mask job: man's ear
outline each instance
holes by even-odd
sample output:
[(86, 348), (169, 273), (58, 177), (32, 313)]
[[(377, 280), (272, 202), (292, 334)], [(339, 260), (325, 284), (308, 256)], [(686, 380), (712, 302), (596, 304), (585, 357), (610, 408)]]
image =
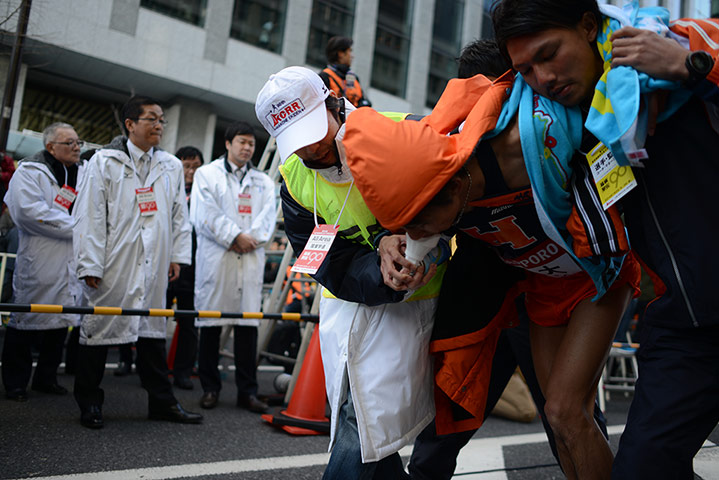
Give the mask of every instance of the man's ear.
[(128, 118), (124, 120), (124, 124), (129, 137), (130, 132), (132, 131), (130, 127), (133, 125), (133, 121), (130, 119)]
[(462, 187), (462, 179), (461, 177), (457, 175), (453, 175), (450, 180), (450, 192), (453, 196), (458, 195), (461, 193)]
[(597, 38), (599, 25), (598, 27), (597, 22), (595, 15), (588, 11), (583, 14), (582, 18), (579, 23), (579, 27), (581, 28), (589, 42), (595, 42)]

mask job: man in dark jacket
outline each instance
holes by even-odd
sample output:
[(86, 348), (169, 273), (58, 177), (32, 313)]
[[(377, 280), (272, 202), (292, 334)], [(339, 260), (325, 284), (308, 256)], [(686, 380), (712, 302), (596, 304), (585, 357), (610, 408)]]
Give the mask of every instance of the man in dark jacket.
[[(198, 335), (194, 317), (188, 317), (179, 315), (174, 317), (178, 327), (177, 340), (173, 366), (174, 386), (187, 390), (193, 390), (193, 385), (190, 378), (197, 356)], [(167, 302), (168, 308), (172, 308), (173, 302), (176, 298), (177, 310), (194, 310), (195, 253), (197, 246), (196, 234), (193, 228), (192, 239), (192, 263), (188, 265), (181, 265), (179, 278), (168, 285), (167, 296)], [(185, 181), (185, 190), (189, 208), (190, 196), (195, 171), (204, 164), (203, 156), (200, 150), (192, 146), (185, 146), (177, 150), (175, 156), (182, 161)]]

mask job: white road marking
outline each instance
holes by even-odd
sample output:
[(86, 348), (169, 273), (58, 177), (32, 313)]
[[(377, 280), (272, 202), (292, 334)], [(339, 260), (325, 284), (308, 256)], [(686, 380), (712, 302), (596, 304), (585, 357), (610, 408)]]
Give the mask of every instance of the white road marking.
[[(329, 453), (314, 454), (192, 464), (135, 469), (96, 472), (40, 477), (32, 477), (33, 480), (125, 480), (129, 478), (141, 478), (145, 480), (161, 480), (181, 478), (201, 478), (213, 475), (232, 474), (244, 472), (290, 469), (322, 465), (326, 465), (329, 459)], [(460, 480), (504, 480), (508, 478), (505, 469), (503, 450), (505, 446), (541, 443), (547, 441), (544, 433), (529, 434), (472, 439), (459, 454), (455, 479)], [(696, 473), (704, 478), (719, 478), (719, 449), (711, 442), (707, 441), (696, 457), (694, 463)], [(608, 426), (609, 435), (622, 434), (625, 425)], [(403, 457), (410, 457), (413, 446), (408, 446), (399, 451)]]

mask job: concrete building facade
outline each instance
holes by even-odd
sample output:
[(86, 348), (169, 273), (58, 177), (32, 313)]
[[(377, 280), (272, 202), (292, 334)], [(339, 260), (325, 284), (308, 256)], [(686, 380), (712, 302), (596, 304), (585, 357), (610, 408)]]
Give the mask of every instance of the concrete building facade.
[[(270, 74), (290, 65), (304, 65), (318, 71), (323, 67), (323, 47), (330, 36), (340, 34), (354, 38), (354, 59), (353, 66), (376, 109), (426, 113), (456, 69), (454, 60), (463, 44), (492, 33), (488, 15), (492, 0), (33, 0), (11, 126), (16, 139), (22, 130), (40, 131), (53, 120), (74, 123), (83, 139), (100, 144), (120, 132), (117, 108), (133, 93), (153, 96), (163, 103), (169, 123), (161, 146), (170, 151), (184, 145), (198, 146), (209, 160), (223, 150), (222, 132), (229, 122), (242, 119), (256, 125), (261, 141), (267, 138), (254, 116), (254, 98)], [(21, 0), (0, 0), (0, 90), (4, 86)], [(663, 5), (670, 9), (673, 17), (686, 16), (708, 17), (712, 12), (712, 0), (644, 0), (642, 5)]]

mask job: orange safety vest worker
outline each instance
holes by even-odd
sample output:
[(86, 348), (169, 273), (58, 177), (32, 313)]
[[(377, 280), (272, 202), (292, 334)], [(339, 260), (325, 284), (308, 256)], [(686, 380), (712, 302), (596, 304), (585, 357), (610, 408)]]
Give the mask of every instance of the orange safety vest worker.
[(286, 301), (286, 305), (290, 305), (295, 300), (302, 300), (303, 297), (309, 299), (312, 293), (312, 289), (309, 283), (304, 281), (291, 281), (294, 279), (300, 280), (303, 276), (302, 274), (291, 271), (292, 266), (288, 266), (287, 271), (287, 279), (291, 282)]
[(359, 107), (359, 102), (363, 97), (362, 89), (356, 75), (351, 72), (347, 72), (345, 79), (342, 79), (330, 66), (322, 70), (328, 75), (330, 83), (330, 89), (334, 91), (337, 95), (346, 97), (355, 107)]

